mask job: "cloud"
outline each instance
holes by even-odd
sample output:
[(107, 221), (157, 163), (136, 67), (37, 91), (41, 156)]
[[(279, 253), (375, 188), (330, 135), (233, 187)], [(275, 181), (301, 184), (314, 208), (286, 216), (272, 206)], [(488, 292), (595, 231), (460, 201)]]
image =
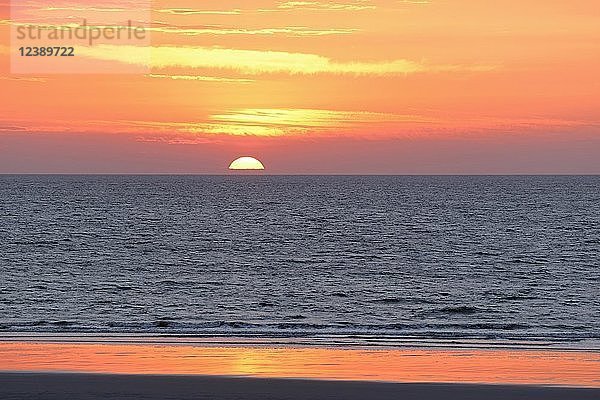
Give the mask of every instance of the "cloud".
[(294, 9), (317, 10), (325, 10), (348, 11), (358, 11), (371, 9), (375, 9), (377, 7), (368, 1), (358, 1), (351, 3), (322, 2), (317, 1), (289, 1), (278, 4), (277, 8), (287, 10)]
[(180, 133), (206, 135), (250, 136), (270, 137), (297, 134), (305, 134), (309, 131), (304, 127), (284, 127), (255, 124), (250, 124), (211, 122), (169, 122), (147, 121), (126, 121), (130, 128), (133, 132), (140, 131), (154, 133), (160, 133), (169, 134)]
[(138, 142), (149, 143), (160, 143), (172, 145), (191, 145), (214, 144), (222, 143), (222, 140), (216, 137), (181, 135), (163, 135), (159, 136), (155, 135), (146, 136), (139, 136), (134, 139)]
[(237, 15), (253, 13), (257, 12), (261, 13), (270, 12), (280, 12), (298, 10), (318, 10), (341, 11), (355, 11), (370, 10), (378, 8), (369, 0), (357, 0), (353, 2), (331, 2), (309, 1), (293, 1), (281, 2), (273, 8), (243, 9), (219, 10), (210, 10), (187, 8), (167, 8), (155, 10), (158, 12), (167, 14), (183, 16), (192, 15)]
[(73, 11), (84, 12), (88, 11), (93, 12), (125, 12), (130, 11), (130, 9), (124, 8), (95, 7), (55, 7), (49, 6), (51, 7), (45, 7), (40, 9), (39, 11)]
[(14, 125), (10, 125), (0, 124), (0, 132), (5, 133), (26, 132), (28, 132), (28, 128), (25, 126)]
[(226, 10), (205, 10), (186, 8), (170, 8), (168, 9), (160, 9), (156, 10), (156, 12), (169, 14), (174, 15), (238, 15), (242, 13), (242, 10), (238, 9)]
[(568, 129), (597, 129), (600, 125), (600, 121), (582, 121), (541, 118), (509, 118), (464, 116), (460, 117), (451, 115), (435, 116), (357, 111), (310, 109), (241, 109), (210, 115), (206, 121), (195, 122), (137, 122), (138, 125), (162, 133), (183, 133), (203, 135), (254, 136), (263, 137), (300, 136), (337, 137), (344, 136), (375, 140), (383, 138), (414, 138), (439, 137), (452, 138), (477, 136), (482, 133), (499, 134), (503, 136), (520, 135), (525, 131), (549, 135), (553, 132)]
[(208, 82), (231, 83), (251, 83), (256, 81), (251, 79), (233, 78), (217, 77), (211, 76), (189, 75), (178, 75), (156, 74), (148, 74), (147, 77), (153, 78), (166, 79), (177, 80), (200, 81)]
[(211, 116), (211, 120), (234, 123), (245, 124), (276, 125), (304, 127), (338, 127), (350, 125), (370, 123), (379, 123), (432, 122), (432, 120), (414, 115), (406, 115), (361, 111), (347, 111), (312, 109), (242, 109), (222, 114), (218, 114)]
[(239, 109), (212, 114), (202, 121), (192, 122), (124, 121), (134, 131), (142, 131), (148, 133), (173, 134), (247, 136), (268, 137), (316, 135), (320, 136), (361, 135), (383, 128), (381, 133), (385, 134), (390, 129), (400, 132), (404, 129), (413, 129), (418, 126), (438, 123), (438, 120), (418, 115), (385, 113), (362, 111), (354, 111), (315, 109)]
[(315, 54), (274, 51), (230, 49), (207, 47), (187, 47), (159, 46), (150, 48), (131, 46), (100, 45), (92, 47), (78, 47), (78, 55), (93, 59), (118, 62), (135, 65), (146, 62), (150, 51), (151, 61), (149, 67), (154, 68), (182, 67), (187, 68), (221, 69), (230, 70), (252, 75), (270, 73), (307, 74), (317, 74), (321, 73), (334, 74), (375, 75), (396, 75), (431, 72), (487, 71), (494, 70), (495, 66), (475, 65), (447, 65), (429, 64), (402, 59), (387, 61), (335, 61), (329, 58)]
[(48, 80), (45, 78), (37, 77), (21, 76), (17, 76), (11, 75), (13, 76), (0, 76), (0, 80), (18, 81), (31, 82), (38, 82), (43, 83), (41, 82), (45, 82)]
[(170, 34), (174, 34), (186, 36), (213, 35), (248, 35), (252, 36), (259, 35), (276, 35), (299, 36), (313, 36), (336, 35), (345, 35), (357, 32), (357, 29), (343, 28), (319, 29), (314, 29), (306, 27), (287, 27), (250, 29), (246, 28), (231, 28), (220, 26), (214, 26), (201, 28), (187, 27), (183, 27), (172, 25), (162, 24), (162, 26), (147, 27), (146, 31)]
[[(348, 35), (359, 31), (358, 29), (350, 28), (339, 28), (319, 29), (300, 26), (256, 28), (252, 29), (248, 28), (235, 28), (216, 25), (204, 27), (184, 27), (159, 21), (153, 21), (152, 26), (147, 26), (143, 23), (140, 24), (146, 32), (164, 34), (168, 34), (186, 36), (195, 36), (208, 35), (219, 36), (232, 35), (239, 36), (243, 35), (252, 36), (271, 36), (275, 35), (296, 36), (300, 37), (311, 36)], [(68, 28), (76, 28), (81, 26), (81, 23), (76, 23), (72, 22), (59, 24), (47, 22), (43, 24), (44, 29), (49, 30), (58, 30)], [(36, 25), (29, 22), (19, 22), (7, 20), (0, 20), (0, 25), (21, 26), (25, 26)], [(120, 24), (112, 24), (101, 25), (87, 24), (88, 29), (95, 28), (99, 29), (120, 26)]]
[(199, 137), (249, 136), (260, 137), (274, 137), (293, 136), (329, 138), (340, 137), (359, 138), (367, 140), (414, 138), (468, 139), (475, 137), (482, 139), (496, 135), (503, 137), (537, 135), (541, 138), (549, 138), (567, 132), (577, 132), (596, 138), (600, 120), (573, 120), (542, 117), (483, 117), (476, 115), (460, 115), (438, 112), (429, 115), (413, 113), (390, 113), (366, 111), (288, 108), (284, 109), (253, 108), (248, 109), (232, 109), (214, 113), (196, 121), (117, 120), (51, 120), (38, 122), (11, 120), (0, 120), (0, 133), (93, 133), (134, 134), (147, 138), (160, 136), (173, 139), (171, 143), (188, 144), (203, 142), (193, 139)]

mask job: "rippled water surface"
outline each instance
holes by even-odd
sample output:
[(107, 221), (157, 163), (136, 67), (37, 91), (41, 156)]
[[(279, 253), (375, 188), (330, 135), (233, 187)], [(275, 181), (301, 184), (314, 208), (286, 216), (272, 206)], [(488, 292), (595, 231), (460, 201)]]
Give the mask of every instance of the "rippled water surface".
[(360, 335), (437, 338), (546, 338), (572, 340), (600, 337), (600, 177), (311, 177), (75, 176), (0, 176), (0, 332), (82, 332), (179, 333), (251, 336)]

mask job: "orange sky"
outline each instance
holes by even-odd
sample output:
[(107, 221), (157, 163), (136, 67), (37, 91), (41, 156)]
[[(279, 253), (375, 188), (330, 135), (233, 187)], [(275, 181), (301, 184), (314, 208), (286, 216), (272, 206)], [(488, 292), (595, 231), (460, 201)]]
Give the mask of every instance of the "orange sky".
[[(392, 0), (273, 1), (261, 0), (154, 1), (150, 2), (58, 0), (49, 7), (47, 2), (16, 1), (0, 4), (0, 172), (155, 172), (224, 173), (230, 161), (241, 155), (256, 155), (272, 173), (600, 173), (600, 4), (595, 0), (558, 1)], [(60, 25), (88, 20), (106, 26), (114, 18), (142, 19), (147, 13), (151, 48), (116, 42), (76, 48), (78, 73), (13, 73), (9, 58), (19, 57), (9, 34), (23, 15), (37, 23)], [(147, 68), (143, 73), (118, 74), (125, 66)], [(101, 66), (105, 74), (86, 73), (85, 65)], [(62, 60), (33, 60), (36, 68), (44, 62)]]

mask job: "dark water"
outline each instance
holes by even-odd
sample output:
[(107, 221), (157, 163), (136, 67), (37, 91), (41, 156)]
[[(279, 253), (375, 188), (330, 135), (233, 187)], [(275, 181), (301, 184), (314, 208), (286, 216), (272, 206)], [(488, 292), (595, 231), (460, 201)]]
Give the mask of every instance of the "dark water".
[(600, 177), (258, 177), (0, 176), (0, 332), (103, 332), (221, 334), (236, 336), (373, 335), (377, 337), (563, 339), (600, 338)]

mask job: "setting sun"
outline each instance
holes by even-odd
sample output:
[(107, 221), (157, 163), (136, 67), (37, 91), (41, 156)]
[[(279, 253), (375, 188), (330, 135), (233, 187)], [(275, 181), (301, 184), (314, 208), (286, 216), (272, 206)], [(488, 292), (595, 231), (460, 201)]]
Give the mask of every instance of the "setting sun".
[(261, 161), (257, 160), (256, 158), (252, 157), (244, 156), (246, 157), (241, 157), (233, 161), (229, 166), (229, 170), (264, 170), (265, 168)]

